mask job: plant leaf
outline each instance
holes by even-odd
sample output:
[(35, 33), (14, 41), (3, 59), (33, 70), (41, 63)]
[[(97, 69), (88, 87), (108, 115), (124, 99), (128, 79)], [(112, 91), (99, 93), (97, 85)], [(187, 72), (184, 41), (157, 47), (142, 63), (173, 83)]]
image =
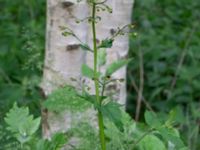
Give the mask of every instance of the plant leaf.
[(91, 79), (94, 77), (94, 70), (87, 65), (85, 64), (83, 64), (81, 70), (82, 70), (82, 74), (86, 77), (87, 77)]
[(52, 140), (43, 139), (39, 140), (36, 145), (36, 150), (56, 150), (61, 149), (67, 142), (68, 144), (68, 140), (69, 140), (65, 134), (63, 133), (57, 133), (53, 135), (51, 139)]
[(110, 76), (111, 75), (122, 67), (128, 64), (132, 59), (121, 59), (123, 60), (119, 60), (110, 64), (107, 68), (106, 71), (106, 76)]
[(102, 40), (100, 46), (99, 44), (98, 48), (111, 48), (113, 44), (114, 39), (113, 41), (113, 39), (106, 39)]
[(40, 123), (41, 119), (40, 117), (35, 119), (34, 120), (33, 115), (29, 115), (29, 110), (27, 107), (23, 107), (19, 108), (16, 103), (12, 106), (14, 107), (6, 114), (5, 121), (8, 125), (8, 127), (7, 129), (13, 133), (19, 142), (24, 143), (30, 140), (31, 136), (38, 130)]
[(89, 46), (90, 45), (84, 44), (80, 44), (80, 46), (83, 50), (93, 52)]
[[(87, 65), (85, 64), (83, 64), (81, 69), (82, 71), (82, 73), (84, 76), (89, 78), (92, 79), (94, 78), (94, 70)], [(97, 74), (98, 78), (100, 75), (99, 71)]]
[(173, 128), (162, 127), (158, 129), (159, 132), (166, 141), (169, 142), (173, 143), (175, 147), (176, 148), (178, 149), (185, 148), (185, 146), (182, 140), (180, 139), (179, 134), (177, 130)]
[(66, 86), (62, 88), (56, 90), (50, 94), (48, 98), (43, 104), (43, 106), (51, 111), (61, 112), (65, 110), (78, 111), (84, 111), (86, 108), (91, 107), (91, 103), (82, 97), (78, 94), (74, 87), (70, 86)]
[(153, 128), (157, 128), (161, 126), (162, 125), (161, 121), (160, 121), (155, 113), (148, 111), (146, 111), (145, 114), (145, 120), (148, 125)]
[(105, 65), (106, 63), (106, 55), (107, 57), (106, 49), (103, 49), (99, 51), (98, 54), (98, 65), (101, 66)]
[(167, 150), (164, 144), (159, 138), (154, 135), (148, 135), (144, 137), (139, 144), (139, 149), (142, 150)]
[(104, 117), (108, 119), (116, 125), (120, 130), (123, 129), (123, 124), (121, 118), (122, 118), (122, 114), (121, 109), (120, 110), (121, 105), (115, 102), (111, 101), (106, 104), (101, 106), (101, 111)]

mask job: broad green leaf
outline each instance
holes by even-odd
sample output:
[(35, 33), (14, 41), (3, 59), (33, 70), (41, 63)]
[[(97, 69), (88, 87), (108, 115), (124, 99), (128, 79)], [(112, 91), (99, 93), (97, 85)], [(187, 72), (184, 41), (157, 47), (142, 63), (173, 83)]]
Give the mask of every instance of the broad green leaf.
[(157, 137), (154, 135), (148, 135), (144, 137), (139, 144), (139, 146), (138, 146), (140, 150), (167, 150), (164, 143)]
[(35, 119), (32, 117), (34, 116), (29, 114), (29, 110), (27, 107), (23, 107), (19, 108), (16, 103), (15, 103), (12, 109), (6, 114), (5, 121), (8, 125), (8, 127), (7, 129), (13, 133), (19, 142), (24, 143), (30, 140), (31, 136), (38, 130), (40, 123), (41, 118), (37, 118)]
[(71, 138), (79, 139), (79, 141), (80, 142), (76, 143), (76, 149), (71, 149), (74, 150), (100, 150), (100, 147), (98, 137), (98, 130), (96, 130), (96, 128), (92, 126), (91, 125), (88, 121), (84, 120), (82, 119), (84, 118), (79, 118), (81, 119), (77, 121), (79, 122), (74, 123), (67, 133), (70, 133), (67, 135), (72, 135), (73, 137)]
[(106, 71), (106, 76), (110, 76), (111, 75), (118, 70), (129, 63), (131, 60), (132, 59), (121, 59), (123, 60), (119, 60), (110, 64), (107, 68)]
[(158, 117), (155, 113), (148, 111), (146, 111), (145, 114), (145, 120), (148, 125), (153, 128), (157, 128), (161, 126), (162, 124)]
[(158, 129), (159, 132), (166, 141), (169, 142), (173, 143), (176, 149), (185, 148), (185, 146), (183, 142), (180, 138), (179, 134), (177, 130), (173, 128), (162, 127)]
[[(97, 103), (96, 96), (97, 95), (90, 95), (89, 93), (85, 92), (83, 92), (81, 96), (79, 96), (91, 103), (95, 109), (100, 109), (101, 106)], [(101, 100), (102, 101), (108, 97), (105, 96), (99, 96)]]
[[(94, 78), (94, 70), (87, 65), (85, 64), (83, 64), (81, 69), (82, 71), (82, 73), (84, 76), (89, 78), (92, 79)], [(100, 74), (98, 71), (97, 74), (98, 78), (100, 75)]]
[(106, 63), (106, 55), (107, 57), (106, 49), (101, 49), (103, 50), (98, 51), (98, 65), (101, 66), (105, 65)]
[(111, 101), (106, 104), (101, 106), (101, 111), (104, 117), (108, 119), (112, 122), (120, 129), (124, 128), (123, 127), (122, 120), (121, 121), (122, 115), (121, 108), (120, 110), (121, 105), (115, 102)]
[(62, 88), (60, 88), (52, 92), (52, 94), (50, 94), (48, 98), (43, 104), (43, 106), (51, 111), (61, 112), (65, 110), (78, 111), (84, 111), (86, 108), (91, 107), (91, 103), (90, 102), (79, 95), (74, 87), (70, 86), (66, 86)]
[(169, 114), (168, 117), (167, 121), (165, 123), (166, 126), (172, 126), (176, 123), (184, 123), (185, 119), (185, 118), (182, 111), (180, 107), (175, 107), (177, 108), (172, 109)]
[(108, 149), (123, 149), (125, 145), (123, 143), (125, 139), (123, 138), (125, 138), (125, 134), (119, 130), (119, 129), (112, 121), (108, 120), (109, 121), (105, 121), (105, 132), (106, 136), (109, 140), (107, 141), (109, 141), (108, 145)]
[(87, 65), (85, 64), (83, 64), (81, 70), (82, 70), (82, 74), (86, 77), (87, 77), (91, 79), (94, 77), (94, 70)]
[(19, 128), (19, 130), (21, 134), (26, 133), (29, 135), (33, 135), (38, 129), (40, 124), (41, 118), (37, 118), (33, 120), (33, 119), (32, 115), (31, 117), (27, 118), (26, 123)]
[(113, 41), (113, 39), (104, 39), (106, 40), (102, 40), (101, 43), (98, 47), (99, 48), (111, 48), (113, 44), (114, 39)]
[(105, 131), (106, 137), (110, 140), (106, 140), (108, 141), (108, 145), (107, 149), (110, 150), (135, 150), (133, 149), (135, 138), (136, 140), (136, 136), (135, 136), (137, 131), (136, 124), (130, 116), (123, 110), (121, 112), (121, 118), (123, 125), (123, 130), (119, 129), (112, 121), (108, 120), (105, 121)]

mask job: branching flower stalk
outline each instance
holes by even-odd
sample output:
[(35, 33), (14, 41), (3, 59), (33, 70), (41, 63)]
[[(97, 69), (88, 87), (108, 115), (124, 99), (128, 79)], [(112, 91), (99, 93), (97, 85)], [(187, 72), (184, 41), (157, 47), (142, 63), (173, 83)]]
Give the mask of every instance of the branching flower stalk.
[[(88, 4), (91, 8), (91, 16), (86, 17), (90, 23), (92, 29), (93, 43), (92, 49), (88, 44), (81, 41), (79, 37), (69, 28), (64, 26), (59, 26), (62, 31), (62, 35), (67, 36), (72, 36), (80, 42), (80, 47), (84, 50), (91, 52), (93, 55), (93, 69), (86, 65), (88, 64), (83, 64), (82, 68), (82, 72), (83, 76), (93, 80), (95, 87), (95, 102), (92, 102), (95, 107), (97, 111), (98, 124), (99, 130), (99, 135), (101, 150), (106, 150), (106, 144), (104, 126), (104, 120), (106, 119), (111, 121), (117, 126), (122, 125), (120, 116), (117, 118), (115, 117), (116, 113), (121, 114), (120, 106), (110, 97), (104, 95), (105, 90), (107, 85), (111, 83), (118, 82), (123, 82), (123, 79), (115, 79), (111, 78), (112, 74), (130, 62), (130, 59), (124, 59), (113, 62), (106, 67), (106, 71), (104, 73), (99, 70), (100, 67), (106, 64), (106, 49), (111, 48), (116, 37), (122, 35), (131, 33), (128, 31), (135, 26), (129, 24), (123, 26), (116, 29), (111, 37), (106, 37), (105, 39), (101, 40), (99, 45), (97, 45), (96, 23), (101, 20), (101, 17), (96, 14), (97, 11), (106, 11), (112, 14), (112, 8), (105, 4), (107, 0), (99, 2), (96, 0), (87, 0)], [(77, 23), (85, 21), (85, 19), (77, 20)], [(105, 53), (101, 52), (105, 49)], [(86, 92), (86, 94), (91, 95)]]
[[(92, 24), (93, 41), (93, 50), (94, 54), (93, 52), (94, 60), (94, 76), (95, 90), (96, 100), (99, 105), (100, 107), (101, 105), (101, 101), (99, 89), (99, 85), (98, 72), (97, 63), (98, 59), (97, 61), (98, 55), (97, 47), (96, 36), (96, 4), (97, 3), (93, 2), (92, 9), (92, 19), (91, 26)], [(98, 118), (99, 132), (99, 136), (101, 144), (101, 148), (102, 150), (106, 150), (106, 144), (105, 140), (104, 125), (103, 116), (100, 110), (98, 110)]]

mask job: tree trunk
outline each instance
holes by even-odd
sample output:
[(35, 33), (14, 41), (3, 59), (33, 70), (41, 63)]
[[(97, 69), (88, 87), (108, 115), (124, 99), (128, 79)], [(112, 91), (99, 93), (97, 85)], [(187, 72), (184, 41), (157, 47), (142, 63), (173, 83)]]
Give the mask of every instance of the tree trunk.
[[(85, 1), (77, 4), (75, 0), (47, 0), (47, 18), (46, 41), (46, 47), (45, 62), (43, 80), (41, 85), (46, 95), (50, 94), (52, 91), (60, 86), (67, 84), (68, 85), (79, 86), (71, 81), (71, 77), (78, 79), (81, 79), (81, 67), (84, 62), (92, 66), (93, 58), (89, 52), (82, 51), (79, 46), (79, 42), (73, 37), (66, 37), (62, 36), (59, 26), (66, 26), (72, 29), (79, 38), (84, 42), (92, 44), (92, 38), (90, 29), (90, 25), (86, 22), (78, 24), (75, 21), (76, 18), (85, 18), (89, 16), (90, 12), (89, 7)], [(112, 32), (118, 27), (121, 27), (125, 25), (130, 23), (131, 18), (131, 14), (132, 4), (131, 0), (108, 0), (108, 4), (113, 8), (113, 13), (109, 14), (105, 12), (98, 13), (102, 18), (102, 22), (101, 20), (97, 25), (97, 36), (98, 40), (101, 40), (111, 36)], [(58, 118), (55, 114), (46, 112), (43, 116), (43, 133), (45, 137), (49, 137), (53, 132), (60, 130), (66, 130), (70, 127), (71, 117), (70, 112), (65, 112), (62, 116)], [(112, 48), (107, 50), (107, 65), (114, 61), (122, 58), (127, 56), (128, 51), (128, 36), (117, 37)], [(114, 85), (110, 85), (110, 89), (114, 90), (116, 94), (115, 96), (121, 104), (125, 104), (126, 98), (126, 82), (122, 83), (117, 83)], [(126, 78), (126, 69), (125, 67), (117, 71), (113, 76), (113, 78)]]

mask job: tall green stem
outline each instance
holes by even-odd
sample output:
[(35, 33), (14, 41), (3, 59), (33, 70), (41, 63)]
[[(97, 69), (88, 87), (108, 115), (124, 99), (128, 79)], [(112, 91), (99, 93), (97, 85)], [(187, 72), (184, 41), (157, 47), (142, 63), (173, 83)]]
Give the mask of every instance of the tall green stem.
[[(97, 58), (98, 54), (97, 50), (96, 35), (96, 20), (95, 22), (96, 16), (96, 5), (94, 1), (92, 8), (92, 25), (93, 41), (94, 58), (94, 78), (95, 88), (96, 100), (99, 105), (101, 105), (101, 101), (100, 97), (98, 77), (97, 62)], [(101, 148), (102, 150), (106, 150), (105, 134), (104, 131), (104, 123), (102, 114), (100, 110), (98, 110), (98, 118), (99, 132), (99, 136), (101, 144)]]

